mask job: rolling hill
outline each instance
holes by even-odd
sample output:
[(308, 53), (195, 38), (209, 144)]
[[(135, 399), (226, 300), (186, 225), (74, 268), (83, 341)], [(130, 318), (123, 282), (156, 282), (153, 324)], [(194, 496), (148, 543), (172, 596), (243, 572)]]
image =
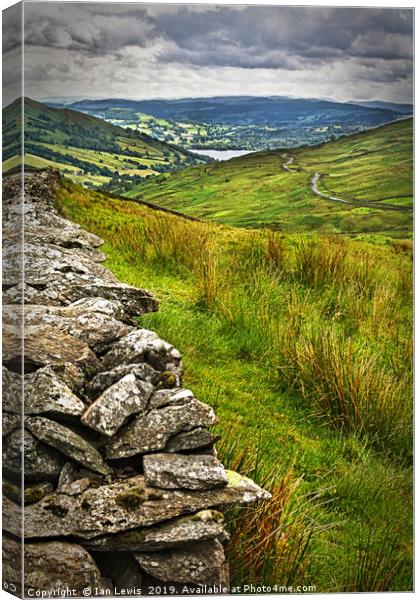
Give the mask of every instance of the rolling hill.
[[(361, 105), (354, 103), (344, 103), (319, 99), (306, 99), (283, 97), (270, 97), (228, 96), (208, 98), (187, 98), (168, 100), (140, 100), (110, 99), (77, 101), (69, 105), (73, 109), (102, 118), (114, 123), (151, 133), (155, 137), (167, 141), (171, 140), (187, 148), (264, 150), (284, 146), (293, 147), (304, 144), (314, 145), (338, 136), (346, 135), (397, 120), (401, 115), (401, 106), (390, 104)], [(408, 105), (403, 110), (410, 110)]]
[[(201, 164), (207, 160), (198, 156), (135, 131), (124, 129), (92, 116), (67, 108), (61, 109), (53, 108), (25, 97), (24, 105), (25, 121), (25, 165), (35, 167), (44, 167), (50, 165), (60, 169), (68, 177), (87, 186), (103, 186), (115, 176), (124, 179), (139, 180), (143, 177), (195, 164)], [(20, 142), (16, 140), (16, 132), (19, 126), (21, 111), (20, 101), (16, 100), (3, 111), (3, 157), (5, 170), (16, 165)]]
[[(214, 163), (151, 179), (124, 193), (127, 197), (138, 198), (197, 217), (241, 227), (269, 227), (285, 231), (317, 231), (329, 233), (373, 233), (382, 232), (401, 237), (411, 234), (413, 193), (412, 180), (412, 149), (413, 123), (411, 118), (317, 146), (253, 153), (227, 161)], [(318, 196), (313, 189), (315, 173), (320, 175), (317, 184)], [(329, 201), (326, 196), (336, 198)]]

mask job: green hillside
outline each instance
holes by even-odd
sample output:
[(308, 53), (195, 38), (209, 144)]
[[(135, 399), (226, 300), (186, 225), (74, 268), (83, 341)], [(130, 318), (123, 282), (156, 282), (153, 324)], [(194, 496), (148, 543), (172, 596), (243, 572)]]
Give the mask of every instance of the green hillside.
[(181, 349), (185, 368), (184, 385), (214, 407), (220, 419), (215, 432), (222, 435), (217, 454), (226, 465), (249, 476), (274, 493), (272, 501), (231, 515), (228, 554), (234, 585), (250, 582), (256, 585), (313, 585), (317, 592), (412, 590), (412, 549), (412, 242), (389, 239), (383, 246), (342, 236), (287, 234), (264, 230), (250, 230), (188, 220), (129, 201), (114, 199), (65, 181), (56, 201), (62, 213), (103, 238), (108, 267), (124, 282), (149, 289), (159, 300), (161, 309), (138, 320)]
[[(55, 109), (25, 97), (24, 105), (25, 121), (25, 164), (30, 167), (39, 167), (54, 166), (74, 181), (89, 186), (103, 186), (114, 178), (120, 182), (126, 180), (132, 183), (148, 176), (196, 164), (203, 164), (205, 160), (176, 147), (159, 141), (141, 133), (113, 125), (95, 117), (69, 109)], [(5, 170), (17, 166), (19, 146), (15, 133), (19, 126), (21, 115), (20, 101), (17, 100), (3, 111), (3, 166)]]
[[(412, 155), (413, 129), (412, 118), (313, 147), (255, 153), (223, 162), (213, 163), (150, 179), (123, 193), (129, 197), (137, 197), (193, 216), (222, 222), (229, 225), (245, 227), (269, 227), (289, 232), (314, 231), (333, 233), (380, 232), (395, 236), (407, 237), (412, 229), (413, 179), (412, 173), (413, 163)], [(314, 173), (319, 173), (318, 189), (321, 193), (340, 198), (346, 202), (332, 201), (315, 194), (312, 188)]]

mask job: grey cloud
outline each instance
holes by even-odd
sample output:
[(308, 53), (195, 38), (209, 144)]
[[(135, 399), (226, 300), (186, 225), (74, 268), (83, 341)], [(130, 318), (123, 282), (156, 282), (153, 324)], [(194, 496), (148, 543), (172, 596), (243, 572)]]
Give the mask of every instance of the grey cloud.
[[(27, 33), (26, 38), (28, 44), (74, 49), (90, 53), (113, 53), (131, 45), (145, 46), (153, 40), (161, 38), (178, 47), (176, 52), (169, 50), (161, 55), (161, 60), (174, 60), (194, 64), (224, 65), (258, 67), (265, 64), (263, 57), (267, 52), (282, 51), (296, 57), (320, 56), (333, 59), (341, 52), (351, 56), (387, 57), (394, 52), (400, 57), (412, 57), (412, 11), (398, 9), (316, 8), (247, 6), (238, 11), (236, 7), (204, 5), (198, 11), (196, 6), (141, 5), (137, 8), (127, 8), (133, 5), (115, 4), (104, 5), (67, 3), (56, 4), (34, 3), (28, 5)], [(277, 68), (277, 61), (266, 61), (266, 68)], [(223, 45), (223, 53), (218, 49)]]
[(208, 55), (208, 64), (218, 64), (209, 50), (222, 38), (233, 51), (220, 59), (223, 64), (230, 58), (232, 67), (236, 65), (238, 50), (247, 58), (241, 58), (242, 63), (247, 61), (250, 68), (261, 65), (261, 56), (269, 50), (286, 51), (289, 55), (302, 58), (320, 55), (325, 59), (329, 56), (333, 59), (340, 53), (350, 56), (387, 56), (396, 35), (400, 38), (398, 44), (398, 56), (412, 57), (412, 20), (411, 11), (366, 9), (289, 8), (285, 7), (258, 7), (252, 6), (238, 12), (226, 7), (208, 11), (205, 15), (195, 13), (190, 7), (180, 8), (176, 19), (166, 14), (156, 17), (156, 25), (166, 38), (176, 43), (178, 47), (177, 59), (203, 64), (204, 58), (193, 58), (193, 52)]
[(144, 97), (171, 93), (171, 74), (178, 73), (172, 95), (191, 95), (192, 78), (204, 96), (220, 85), (231, 94), (234, 80), (241, 94), (258, 88), (255, 78), (260, 78), (267, 86), (258, 93), (281, 93), (281, 85), (289, 80), (307, 96), (310, 84), (322, 88), (327, 77), (339, 80), (340, 89), (329, 80), (328, 86), (344, 97), (348, 96), (359, 82), (372, 82), (372, 93), (395, 98), (395, 83), (400, 82), (401, 97), (410, 96), (412, 80), (413, 12), (409, 9), (240, 6), (139, 4), (101, 3), (96, 4), (65, 2), (60, 3), (30, 2), (25, 5), (28, 63), (41, 78), (37, 84), (28, 71), (28, 80), (40, 90), (43, 80), (52, 88), (54, 81), (61, 86), (66, 78), (77, 94), (88, 96), (92, 91), (87, 82), (107, 82), (102, 96), (121, 95), (120, 89), (131, 90), (130, 97)]

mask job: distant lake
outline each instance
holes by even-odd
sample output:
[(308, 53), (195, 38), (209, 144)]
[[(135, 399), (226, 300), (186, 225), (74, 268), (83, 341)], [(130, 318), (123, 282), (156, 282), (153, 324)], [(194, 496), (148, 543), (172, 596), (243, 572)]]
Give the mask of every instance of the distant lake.
[(190, 149), (191, 152), (201, 155), (205, 155), (220, 161), (223, 161), (242, 156), (253, 152), (249, 150), (228, 150), (224, 151), (214, 150)]

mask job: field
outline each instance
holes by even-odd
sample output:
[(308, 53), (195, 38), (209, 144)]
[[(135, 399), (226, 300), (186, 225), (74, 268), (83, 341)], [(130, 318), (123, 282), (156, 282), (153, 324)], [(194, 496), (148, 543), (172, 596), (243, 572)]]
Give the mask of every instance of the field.
[[(164, 174), (140, 183), (128, 190), (118, 190), (128, 197), (135, 197), (197, 217), (239, 227), (267, 227), (286, 232), (358, 233), (405, 238), (411, 236), (413, 199), (412, 176), (412, 118), (314, 147), (254, 153), (238, 158), (187, 169), (170, 175)], [(350, 204), (326, 200), (316, 195), (311, 188), (314, 172), (322, 174), (318, 187), (321, 192), (348, 200)], [(394, 206), (396, 210), (390, 210), (388, 205)]]
[[(243, 472), (273, 491), (273, 499), (262, 506), (230, 514), (232, 536), (228, 551), (235, 583), (317, 586), (316, 592), (412, 590), (412, 242), (388, 239), (381, 245), (334, 235), (302, 235), (231, 227), (215, 223), (194, 222), (81, 188), (65, 179), (56, 201), (62, 213), (103, 238), (108, 267), (123, 281), (151, 290), (160, 300), (160, 312), (142, 317), (139, 322), (173, 343), (183, 354), (186, 369), (184, 385), (193, 389), (198, 398), (212, 405), (220, 417), (218, 453), (226, 465)], [(174, 190), (172, 197), (149, 186), (141, 196), (202, 216), (206, 193), (194, 179), (199, 173), (210, 190), (207, 194), (208, 217), (249, 226), (252, 222), (243, 191), (262, 184), (268, 170), (285, 187), (299, 185), (293, 211), (284, 209), (290, 228), (300, 219), (323, 214), (323, 219), (342, 218), (339, 209), (325, 202), (324, 213), (305, 212), (321, 202), (306, 195), (306, 172), (282, 173), (279, 153), (270, 153), (260, 157), (248, 157), (237, 170), (235, 161), (183, 173), (160, 184)], [(322, 169), (335, 158), (333, 146), (320, 148), (311, 165), (305, 149), (293, 154), (300, 167)], [(337, 160), (328, 182), (333, 190), (354, 197), (357, 184), (344, 176)], [(386, 150), (405, 154), (408, 123), (400, 124), (394, 147)], [(224, 217), (215, 196), (223, 190), (230, 207)], [(221, 185), (229, 170), (233, 185)], [(187, 193), (197, 194), (190, 208), (187, 204)], [(279, 218), (273, 201), (267, 210)], [(359, 194), (370, 193), (375, 187), (366, 186)], [(291, 217), (301, 202), (300, 217)], [(247, 189), (246, 177), (255, 175)], [(278, 187), (267, 183), (267, 193)], [(400, 193), (411, 193), (408, 185)]]
[[(25, 121), (25, 164), (29, 167), (40, 167), (51, 166), (58, 169), (70, 179), (87, 187), (102, 187), (114, 179), (118, 180), (120, 185), (126, 182), (138, 182), (143, 178), (194, 164), (204, 164), (206, 160), (174, 146), (169, 145), (133, 130), (116, 126), (88, 115), (67, 109), (55, 109), (26, 98), (24, 103)], [(18, 129), (20, 117), (20, 103), (16, 102), (4, 109), (3, 130), (3, 167), (6, 171), (17, 159), (20, 142), (16, 133)]]

